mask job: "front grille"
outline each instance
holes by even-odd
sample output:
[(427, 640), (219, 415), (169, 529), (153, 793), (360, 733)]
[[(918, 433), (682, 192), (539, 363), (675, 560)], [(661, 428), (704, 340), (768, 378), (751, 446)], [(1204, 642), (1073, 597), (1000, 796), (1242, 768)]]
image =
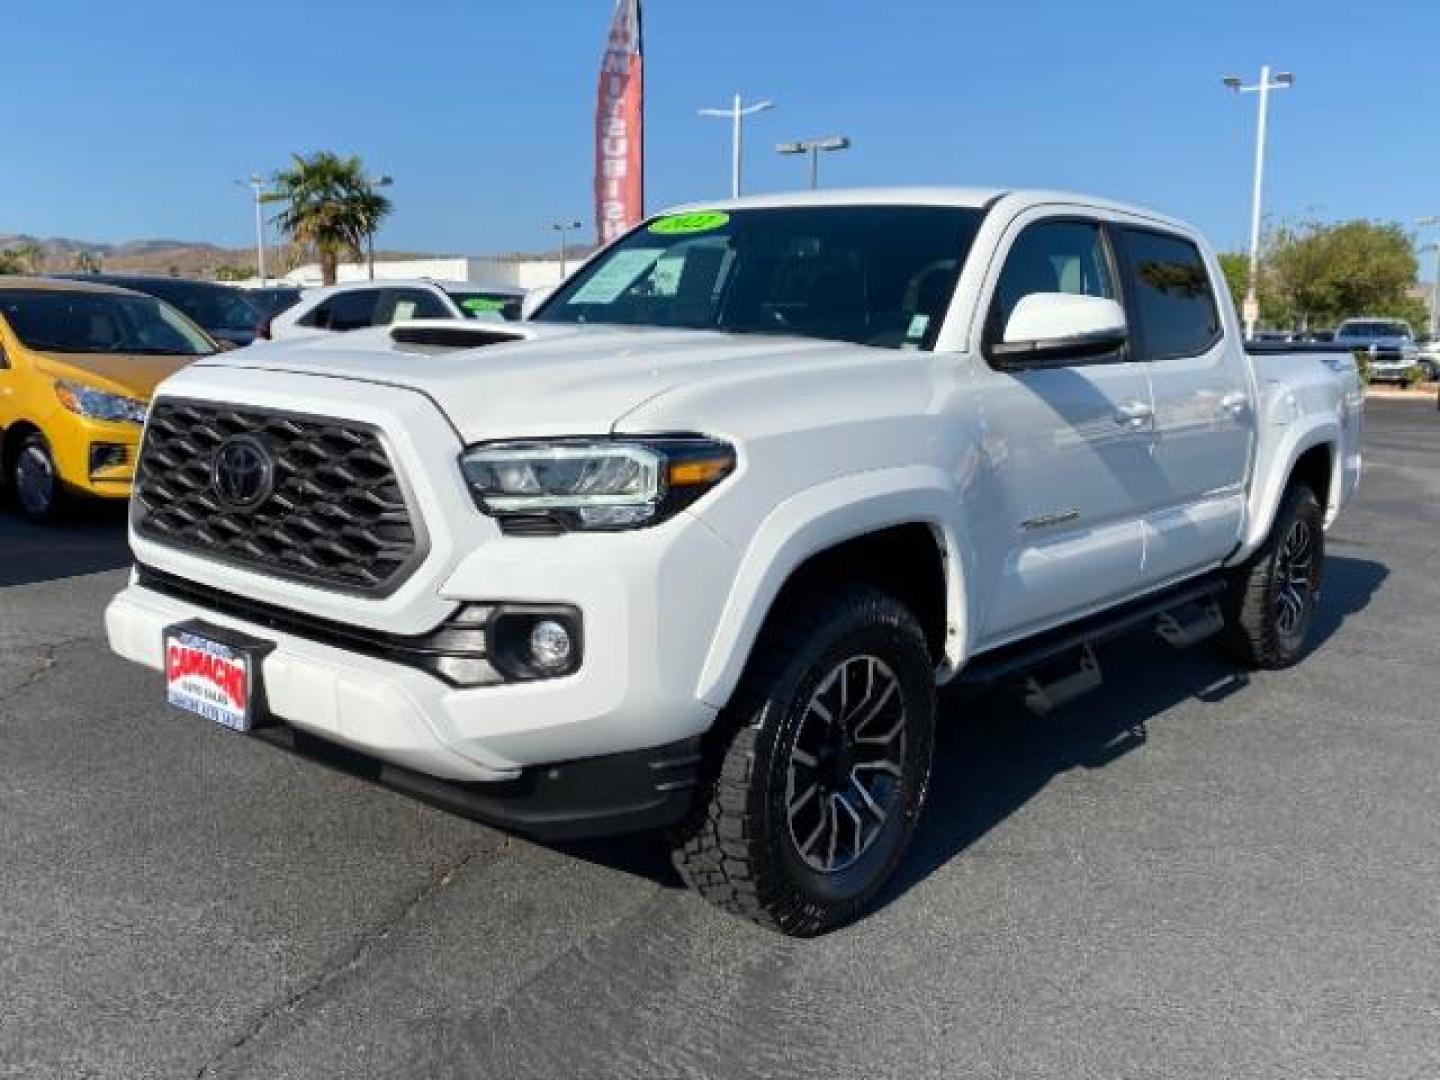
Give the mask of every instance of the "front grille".
[[(158, 543), (248, 569), (338, 591), (377, 596), (388, 595), (402, 584), (425, 555), (424, 535), (376, 429), (366, 424), (269, 410), (163, 398), (151, 407), (135, 485), (135, 523), (139, 534)], [(263, 501), (248, 510), (222, 500), (215, 486), (214, 466), (218, 449), (239, 435), (261, 445), (273, 462), (273, 489)]]

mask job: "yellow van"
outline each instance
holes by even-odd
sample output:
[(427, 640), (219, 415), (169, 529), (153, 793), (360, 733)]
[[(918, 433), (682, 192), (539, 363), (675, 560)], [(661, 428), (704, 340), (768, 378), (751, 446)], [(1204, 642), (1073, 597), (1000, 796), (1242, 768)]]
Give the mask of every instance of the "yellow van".
[(72, 496), (125, 499), (130, 494), (138, 445), (151, 394), (159, 382), (195, 359), (218, 352), (217, 344), (181, 314), (155, 298), (100, 284), (0, 275), (0, 464), (14, 504), (24, 516), (43, 523), (56, 519)]

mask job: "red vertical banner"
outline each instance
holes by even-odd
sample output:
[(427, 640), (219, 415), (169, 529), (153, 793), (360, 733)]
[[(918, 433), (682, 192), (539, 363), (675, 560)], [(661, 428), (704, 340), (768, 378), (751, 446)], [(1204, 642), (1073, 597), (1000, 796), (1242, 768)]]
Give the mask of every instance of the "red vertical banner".
[(600, 72), (596, 123), (595, 217), (600, 244), (607, 244), (638, 223), (644, 216), (644, 164), (643, 141), (644, 91), (641, 0), (617, 0)]

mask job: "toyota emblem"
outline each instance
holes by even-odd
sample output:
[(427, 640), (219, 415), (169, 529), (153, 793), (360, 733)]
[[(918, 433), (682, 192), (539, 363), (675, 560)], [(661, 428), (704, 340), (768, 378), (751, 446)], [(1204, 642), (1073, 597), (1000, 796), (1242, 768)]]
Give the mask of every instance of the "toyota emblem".
[(266, 446), (254, 437), (242, 435), (233, 437), (222, 444), (216, 453), (212, 469), (212, 486), (220, 501), (230, 510), (245, 511), (253, 510), (265, 502), (274, 490), (275, 462)]

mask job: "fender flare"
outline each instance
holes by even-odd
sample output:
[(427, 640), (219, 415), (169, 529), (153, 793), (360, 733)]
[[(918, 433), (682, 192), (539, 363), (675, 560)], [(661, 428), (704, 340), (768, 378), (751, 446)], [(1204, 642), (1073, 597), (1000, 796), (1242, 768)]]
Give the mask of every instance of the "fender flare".
[(1245, 531), (1239, 547), (1226, 561), (1227, 566), (1237, 565), (1255, 553), (1268, 537), (1283, 496), (1300, 458), (1316, 446), (1328, 446), (1331, 458), (1330, 491), (1316, 493), (1334, 506), (1338, 497), (1337, 485), (1343, 480), (1336, 450), (1342, 442), (1339, 421), (1334, 415), (1318, 415), (1286, 428), (1278, 440), (1269, 447), (1260, 446), (1261, 459), (1272, 463), (1262, 476), (1258, 472), (1248, 500)]
[(845, 542), (885, 528), (908, 524), (926, 524), (934, 531), (946, 578), (946, 649), (938, 677), (943, 679), (956, 670), (962, 660), (968, 629), (965, 605), (963, 550), (958, 543), (961, 502), (954, 486), (942, 470), (928, 466), (907, 466), (855, 473), (801, 491), (778, 505), (761, 523), (745, 547), (698, 680), (697, 698), (721, 709), (735, 690), (761, 629), (784, 585), (807, 559)]

